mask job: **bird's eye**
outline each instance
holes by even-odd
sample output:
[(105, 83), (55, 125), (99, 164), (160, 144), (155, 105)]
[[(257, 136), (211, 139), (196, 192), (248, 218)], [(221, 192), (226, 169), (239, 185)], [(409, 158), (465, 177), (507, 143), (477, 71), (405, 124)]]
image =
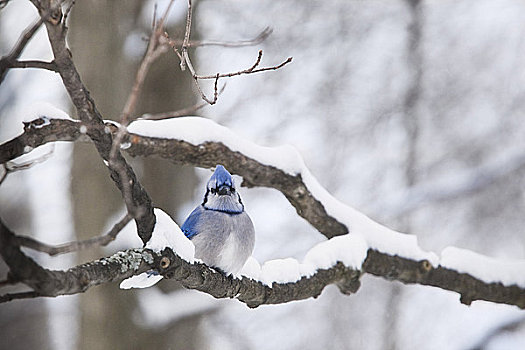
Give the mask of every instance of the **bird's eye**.
[(215, 188), (211, 188), (211, 190), (210, 190), (212, 194), (213, 194), (217, 193), (217, 189)]

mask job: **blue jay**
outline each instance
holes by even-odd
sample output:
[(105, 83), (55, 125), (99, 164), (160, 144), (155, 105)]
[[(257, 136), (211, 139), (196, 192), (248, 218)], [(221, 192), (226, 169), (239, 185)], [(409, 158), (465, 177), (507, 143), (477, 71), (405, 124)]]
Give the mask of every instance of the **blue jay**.
[[(245, 209), (230, 173), (221, 165), (217, 165), (215, 171), (209, 180), (202, 204), (195, 208), (185, 221), (181, 228), (186, 237), (192, 241), (195, 247), (195, 253), (194, 257), (201, 260), (206, 264), (219, 270), (228, 275), (239, 272), (253, 251), (255, 236), (253, 224)], [(145, 288), (153, 285), (163, 278), (158, 272), (152, 270), (124, 280), (120, 285), (121, 289), (138, 288)], [(158, 233), (153, 235), (145, 247), (157, 250), (167, 246), (173, 247), (176, 242), (173, 238), (175, 227)], [(159, 210), (155, 216), (169, 217)], [(170, 218), (166, 220), (172, 222)]]
[(195, 258), (200, 259), (206, 264), (216, 268), (227, 274), (234, 274), (239, 272), (253, 251), (255, 239), (254, 226), (245, 209), (230, 173), (221, 165), (217, 165), (215, 171), (207, 183), (207, 189), (202, 204), (195, 208), (183, 224), (181, 228), (184, 233), (195, 245)]

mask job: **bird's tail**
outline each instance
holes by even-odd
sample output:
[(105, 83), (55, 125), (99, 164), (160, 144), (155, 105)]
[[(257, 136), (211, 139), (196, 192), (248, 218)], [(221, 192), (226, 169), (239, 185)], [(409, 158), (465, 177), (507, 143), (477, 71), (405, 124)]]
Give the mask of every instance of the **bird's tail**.
[(164, 277), (156, 271), (151, 270), (141, 274), (133, 276), (124, 280), (120, 284), (120, 288), (122, 289), (141, 288), (145, 288), (150, 287), (154, 285), (160, 281)]

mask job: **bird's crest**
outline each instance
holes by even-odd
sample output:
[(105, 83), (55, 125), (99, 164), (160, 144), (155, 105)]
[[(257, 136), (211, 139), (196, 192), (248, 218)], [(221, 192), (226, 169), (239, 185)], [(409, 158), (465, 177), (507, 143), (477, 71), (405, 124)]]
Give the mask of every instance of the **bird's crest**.
[(217, 188), (221, 186), (226, 185), (233, 188), (235, 187), (233, 178), (232, 178), (231, 174), (227, 171), (225, 167), (221, 165), (217, 165), (215, 171), (208, 181), (207, 187), (209, 190)]

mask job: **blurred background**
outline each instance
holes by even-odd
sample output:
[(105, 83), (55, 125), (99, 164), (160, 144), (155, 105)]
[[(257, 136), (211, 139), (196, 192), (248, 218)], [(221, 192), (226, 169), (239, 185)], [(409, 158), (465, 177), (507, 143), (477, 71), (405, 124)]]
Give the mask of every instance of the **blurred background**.
[[(230, 78), (216, 105), (196, 112), (263, 146), (291, 144), (298, 148), (315, 177), (337, 198), (395, 230), (417, 235), (422, 248), (438, 252), (451, 244), (504, 260), (525, 259), (525, 2), (520, 0), (272, 1), (199, 1), (194, 1), (193, 39), (244, 40), (256, 37), (266, 26), (274, 29), (269, 39), (251, 48), (202, 47), (191, 51), (198, 72), (205, 74), (243, 70), (254, 63), (259, 49), (265, 50), (261, 66), (273, 66), (293, 55), (293, 62), (280, 70)], [(0, 349), (421, 349), (525, 349), (525, 314), (516, 307), (478, 302), (469, 307), (460, 304), (458, 294), (429, 287), (404, 285), (365, 275), (357, 295), (345, 296), (329, 286), (318, 299), (250, 309), (235, 300), (216, 300), (200, 292), (181, 289), (176, 282), (164, 281), (147, 290), (120, 291), (117, 283), (96, 287), (81, 295), (11, 302), (0, 306)], [(31, 169), (9, 175), (0, 188), (0, 215), (14, 231), (54, 244), (104, 234), (124, 213), (122, 200), (92, 144), (55, 144), (37, 150), (55, 156)], [(81, 75), (105, 119), (118, 119), (147, 43), (155, 2), (135, 0), (119, 1), (77, 1), (70, 16), (68, 42)], [(256, 228), (255, 257), (261, 262), (275, 258), (294, 257), (301, 260), (308, 249), (325, 238), (299, 217), (279, 192), (264, 188), (240, 190)], [(58, 76), (50, 72), (28, 69), (10, 71), (0, 87), (0, 142), (13, 138), (21, 129), (21, 120), (31, 117), (35, 103), (48, 102), (76, 116)], [(175, 165), (164, 159), (129, 159), (155, 203), (181, 224), (193, 207), (200, 203), (210, 171)], [(151, 67), (136, 115), (177, 110), (195, 104), (199, 99), (188, 72), (181, 72), (177, 56), (170, 51)], [(0, 55), (5, 55), (37, 14), (29, 1), (11, 1), (0, 13)], [(49, 268), (65, 268), (141, 244), (131, 224), (107, 247), (53, 258), (27, 251)], [(25, 50), (22, 59), (52, 59), (45, 31), (41, 29)], [(171, 37), (183, 38), (187, 3), (176, 0), (167, 26)], [(202, 84), (209, 97), (213, 95), (212, 85)], [(6, 276), (6, 265), (0, 261), (0, 276)], [(168, 1), (157, 1), (160, 14)]]

